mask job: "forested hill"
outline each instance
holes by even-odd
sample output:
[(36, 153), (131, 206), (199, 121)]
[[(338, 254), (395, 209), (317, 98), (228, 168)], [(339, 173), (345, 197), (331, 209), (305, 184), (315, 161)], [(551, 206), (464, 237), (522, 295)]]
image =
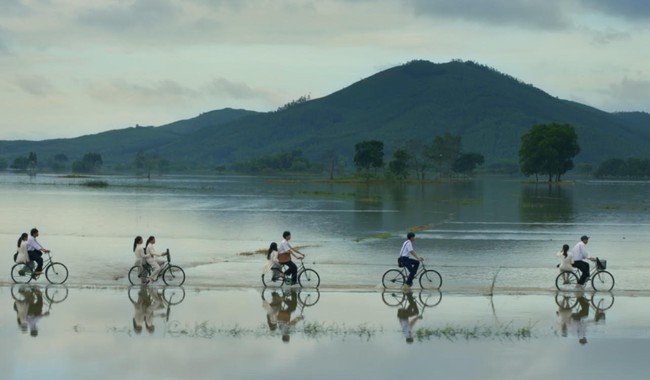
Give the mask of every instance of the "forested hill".
[[(220, 110), (158, 128), (129, 128), (81, 138), (34, 143), (0, 142), (0, 155), (10, 161), (14, 155), (37, 149), (39, 156), (45, 151), (51, 154), (64, 153), (73, 158), (89, 151), (101, 153), (106, 162), (129, 162), (138, 150), (159, 152), (173, 162), (185, 162), (193, 165), (222, 164), (301, 148), (306, 157), (317, 160), (334, 153), (351, 159), (355, 144), (363, 140), (376, 139), (384, 142), (386, 153), (413, 142), (428, 143), (436, 136), (448, 132), (461, 136), (464, 150), (483, 154), (487, 165), (499, 162), (517, 163), (521, 136), (535, 124), (556, 122), (572, 124), (576, 129), (581, 151), (575, 163), (598, 163), (610, 157), (647, 157), (647, 146), (650, 141), (650, 116), (646, 113), (609, 113), (581, 104), (557, 98), (507, 75), (477, 63), (457, 61), (441, 64), (424, 61), (414, 61), (378, 73), (322, 98), (296, 103), (277, 112), (261, 113), (239, 110)], [(229, 117), (213, 120), (209, 117), (223, 116), (225, 111), (229, 111)], [(47, 149), (33, 148), (37, 144)]]

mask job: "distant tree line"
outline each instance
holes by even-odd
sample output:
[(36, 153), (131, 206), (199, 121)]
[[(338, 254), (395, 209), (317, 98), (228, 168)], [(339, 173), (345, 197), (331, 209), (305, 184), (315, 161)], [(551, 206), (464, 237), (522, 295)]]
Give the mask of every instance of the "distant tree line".
[(302, 150), (294, 150), (290, 152), (283, 152), (272, 155), (259, 157), (255, 159), (251, 160), (236, 162), (232, 165), (232, 170), (238, 172), (256, 174), (288, 172), (294, 172), (292, 173), (321, 171), (323, 167), (319, 166), (315, 167), (308, 158), (304, 156)]
[[(470, 174), (485, 161), (481, 154), (473, 152), (462, 153), (461, 137), (446, 132), (443, 136), (436, 136), (431, 143), (424, 143), (414, 140), (410, 141), (404, 146), (396, 148), (393, 153), (392, 158), (388, 163), (387, 171), (383, 172), (384, 176), (392, 178), (403, 179), (409, 178), (414, 173), (417, 179), (424, 180), (427, 173), (434, 171), (441, 177), (451, 177), (457, 175), (466, 175)], [(384, 143), (376, 140), (358, 142), (355, 146), (354, 162), (359, 174), (369, 178), (373, 175), (377, 176), (381, 169), (385, 169), (384, 154)]]
[(610, 178), (636, 180), (650, 178), (650, 160), (633, 157), (627, 159), (617, 158), (611, 158), (606, 160), (600, 164), (594, 173), (594, 176), (601, 179)]

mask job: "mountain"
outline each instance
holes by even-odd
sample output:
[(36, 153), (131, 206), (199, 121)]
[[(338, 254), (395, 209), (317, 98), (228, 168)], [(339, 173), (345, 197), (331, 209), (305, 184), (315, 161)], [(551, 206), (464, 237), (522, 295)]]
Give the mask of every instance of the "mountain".
[(439, 64), (423, 61), (414, 61), (378, 73), (322, 98), (297, 103), (277, 112), (259, 113), (242, 110), (219, 110), (203, 114), (193, 119), (185, 120), (159, 127), (135, 127), (71, 139), (51, 140), (44, 142), (10, 142), (0, 142), (0, 154), (11, 163), (13, 155), (36, 151), (41, 155), (74, 152), (99, 152), (107, 163), (131, 162), (137, 151), (156, 151), (174, 163), (217, 165), (298, 149), (311, 159), (318, 160), (334, 152), (347, 157), (350, 162), (357, 142), (373, 139), (384, 141), (386, 154), (413, 141), (428, 143), (436, 136), (448, 132), (462, 137), (463, 151), (483, 153), (487, 165), (499, 163), (517, 163), (521, 135), (540, 123), (568, 123), (575, 127), (581, 151), (574, 162), (596, 164), (610, 157), (645, 157), (650, 136), (650, 116), (646, 113), (608, 113), (586, 105), (556, 98), (539, 89), (485, 66), (472, 62), (455, 61)]

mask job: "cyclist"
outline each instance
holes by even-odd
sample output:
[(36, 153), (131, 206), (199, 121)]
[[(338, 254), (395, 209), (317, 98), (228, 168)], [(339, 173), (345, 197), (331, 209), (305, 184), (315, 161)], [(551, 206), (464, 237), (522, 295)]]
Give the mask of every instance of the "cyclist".
[(587, 251), (586, 246), (588, 244), (589, 238), (587, 235), (583, 235), (578, 243), (574, 247), (572, 251), (573, 261), (573, 267), (578, 268), (581, 272), (581, 276), (578, 280), (576, 288), (582, 288), (587, 280), (589, 276), (590, 272), (590, 266), (588, 262), (583, 260), (587, 259), (591, 261), (595, 261), (595, 258), (590, 257)]
[[(398, 260), (398, 265), (401, 267), (405, 267), (409, 270), (409, 275), (403, 287), (404, 290), (408, 291), (413, 284), (413, 280), (418, 269), (420, 262), (424, 260), (417, 255), (413, 247), (412, 243), (415, 238), (415, 234), (412, 232), (407, 233), (407, 240), (403, 243)], [(413, 259), (409, 256), (416, 257)]]
[(141, 272), (145, 263), (145, 253), (143, 244), (144, 242), (142, 237), (140, 236), (136, 236), (134, 240), (133, 246), (133, 250), (135, 257), (135, 261), (134, 265), (139, 267)]
[(276, 242), (272, 242), (269, 247), (266, 257), (267, 257), (267, 262), (264, 267), (263, 273), (267, 273), (273, 269), (272, 275), (272, 281), (276, 281), (280, 277), (285, 276), (280, 272), (282, 264), (279, 263), (278, 258), (278, 246)]
[(32, 227), (27, 243), (27, 249), (30, 260), (35, 261), (37, 264), (35, 275), (39, 275), (43, 273), (42, 271), (43, 267), (43, 259), (42, 257), (43, 253), (49, 253), (50, 251), (42, 246), (36, 239), (39, 235), (38, 229)]
[(147, 283), (151, 283), (157, 280), (157, 278), (165, 263), (163, 260), (157, 260), (156, 257), (160, 257), (168, 254), (166, 252), (160, 253), (156, 252), (155, 247), (156, 240), (154, 236), (150, 236), (147, 240), (145, 246), (145, 255), (146, 261), (152, 268), (152, 272), (150, 276), (147, 280)]
[(292, 255), (297, 258), (302, 259), (305, 255), (300, 252), (291, 246), (289, 242), (291, 238), (291, 231), (283, 231), (283, 239), (279, 246), (278, 251), (278, 260), (280, 264), (287, 265), (288, 269), (284, 272), (285, 276), (291, 276), (291, 283), (296, 285), (297, 281), (297, 265), (290, 260)]

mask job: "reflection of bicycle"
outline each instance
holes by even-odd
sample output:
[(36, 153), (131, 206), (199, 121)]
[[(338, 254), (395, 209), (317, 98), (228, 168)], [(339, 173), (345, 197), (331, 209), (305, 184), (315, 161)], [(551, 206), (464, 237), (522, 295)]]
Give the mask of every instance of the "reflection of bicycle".
[[(590, 302), (591, 307), (600, 312), (606, 311), (612, 307), (614, 303), (614, 295), (610, 292), (596, 292), (591, 295)], [(557, 292), (555, 296), (555, 301), (558, 306), (563, 309), (573, 309), (578, 303), (578, 297), (575, 292)]]
[[(171, 265), (171, 255), (168, 249), (166, 251), (167, 264), (166, 262), (160, 272), (159, 277), (161, 277), (166, 285), (175, 286), (181, 286), (185, 280), (185, 274), (182, 268), (176, 265)], [(149, 264), (145, 263), (141, 266), (135, 265), (129, 270), (128, 275), (129, 282), (133, 285), (137, 285), (145, 283), (153, 271), (153, 269)]]
[[(183, 287), (165, 287), (162, 291), (162, 297), (168, 305), (175, 305), (180, 304), (184, 300), (185, 296), (185, 291)], [(135, 285), (137, 286), (130, 286), (128, 292), (129, 298), (132, 303), (137, 303), (139, 297), (139, 293), (142, 288), (143, 287)], [(151, 289), (151, 291), (157, 291), (156, 289), (145, 287), (146, 288)]]
[(268, 290), (265, 288), (262, 292), (262, 299), (266, 301), (268, 297), (268, 293), (273, 293), (278, 291), (278, 290), (282, 292), (281, 296), (283, 297), (286, 295), (285, 292), (288, 293), (293, 292), (297, 293), (298, 299), (299, 304), (304, 307), (309, 307), (315, 305), (319, 301), (320, 297), (320, 291), (316, 288), (306, 288), (295, 290), (289, 290), (268, 288), (272, 290)]
[[(273, 267), (267, 272), (262, 275), (262, 280), (264, 287), (276, 288), (285, 285), (291, 285), (291, 276), (285, 276), (283, 271), (287, 269), (284, 265), (281, 267)], [(306, 287), (316, 288), (320, 285), (320, 276), (316, 271), (310, 268), (306, 268), (304, 265), (304, 258), (302, 258), (298, 267), (298, 271), (297, 275), (298, 283), (301, 287), (308, 288)]]
[[(67, 287), (63, 286), (52, 285), (48, 285), (45, 290), (45, 297), (50, 304), (60, 303), (64, 301), (68, 296), (68, 291)], [(11, 288), (11, 294), (13, 299), (20, 302), (25, 300), (25, 292), (32, 292), (37, 289), (40, 289), (35, 285), (26, 285), (22, 284), (20, 285), (13, 285)]]
[[(417, 299), (418, 305), (424, 308), (437, 306), (441, 301), (442, 297), (442, 293), (438, 290), (432, 291), (419, 291)], [(395, 307), (399, 306), (403, 306), (406, 299), (405, 292), (393, 292), (383, 291), (382, 294), (382, 301), (388, 306)]]
[[(442, 276), (435, 270), (426, 268), (423, 260), (419, 266), (419, 268), (414, 278), (419, 278), (419, 283), (422, 289), (439, 289), (442, 284)], [(406, 267), (401, 267), (401, 269), (397, 269), (395, 268), (387, 270), (382, 277), (382, 283), (385, 289), (401, 289), (405, 284), (409, 273)]]
[[(44, 260), (43, 267), (43, 271), (47, 280), (53, 284), (62, 284), (68, 279), (68, 270), (66, 266), (59, 262), (53, 262), (51, 254), (47, 251), (47, 259)], [(41, 276), (35, 270), (35, 263), (31, 261), (27, 263), (18, 263), (14, 265), (11, 270), (11, 277), (14, 282), (20, 284), (24, 284), (29, 283), (32, 279), (36, 280)]]
[[(610, 272), (606, 271), (606, 260), (601, 260), (596, 257), (596, 265), (591, 268), (590, 277), (586, 280), (591, 282), (591, 284), (594, 290), (599, 291), (610, 291), (614, 288), (615, 281), (613, 276)], [(574, 268), (573, 271), (562, 272), (556, 277), (555, 284), (558, 290), (562, 291), (575, 290), (577, 286), (578, 280), (581, 276), (581, 272), (578, 268)]]

